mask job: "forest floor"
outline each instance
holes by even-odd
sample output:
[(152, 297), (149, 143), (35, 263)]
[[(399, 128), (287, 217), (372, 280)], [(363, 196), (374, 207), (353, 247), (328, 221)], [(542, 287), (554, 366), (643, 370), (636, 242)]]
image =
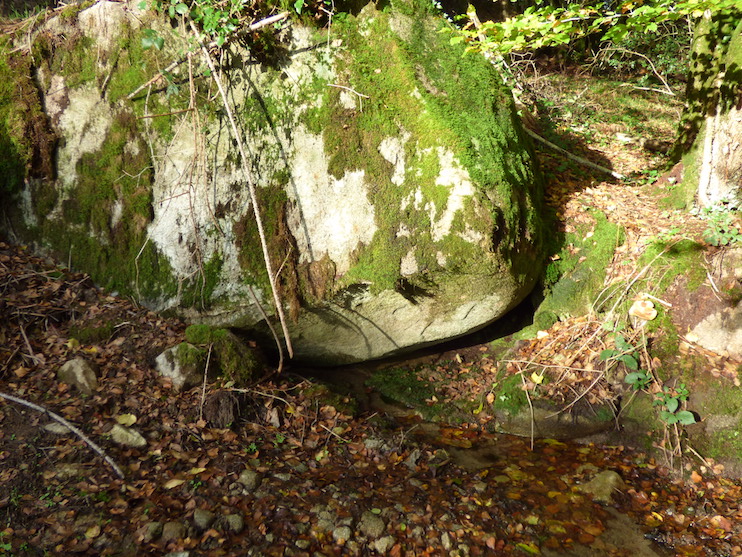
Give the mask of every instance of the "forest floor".
[[(455, 426), (439, 425), (433, 435), (415, 437), (419, 418), (393, 418), (375, 413), (351, 414), (351, 401), (328, 397), (305, 380), (289, 374), (237, 391), (215, 383), (178, 393), (154, 370), (153, 359), (165, 349), (184, 340), (185, 325), (98, 290), (89, 279), (7, 243), (0, 243), (0, 391), (50, 409), (84, 431), (123, 472), (124, 479), (80, 438), (41, 412), (7, 400), (0, 404), (0, 555), (86, 554), (91, 555), (135, 555), (185, 552), (177, 555), (613, 555), (742, 555), (742, 482), (724, 477), (712, 461), (688, 463), (685, 481), (643, 452), (622, 446), (602, 447), (552, 440), (497, 436), (488, 432), (484, 418)], [(634, 178), (620, 182), (567, 163), (557, 152), (539, 152), (549, 179), (548, 200), (568, 232), (585, 220), (585, 206), (595, 207), (625, 228), (627, 238), (607, 272), (610, 278), (623, 275), (634, 265), (649, 237), (680, 231), (699, 240), (708, 224), (686, 213), (658, 207), (657, 190), (646, 179), (665, 159), (612, 139), (616, 131), (607, 126), (569, 148)], [(97, 367), (99, 388), (87, 397), (57, 379), (57, 369), (73, 357), (82, 357)], [(472, 347), (448, 360), (444, 371), (454, 377), (481, 352), (479, 364), (496, 366), (485, 345)], [(141, 432), (147, 445), (139, 448), (115, 443), (110, 431), (119, 423)], [(235, 413), (235, 421), (224, 428), (212, 428), (214, 408)], [(478, 465), (467, 465), (457, 452), (491, 447)], [(629, 517), (634, 533), (615, 534), (620, 517)], [(471, 393), (472, 386), (462, 382), (451, 389)], [(607, 492), (599, 490), (599, 477), (609, 481)], [(671, 139), (672, 129), (656, 132)]]

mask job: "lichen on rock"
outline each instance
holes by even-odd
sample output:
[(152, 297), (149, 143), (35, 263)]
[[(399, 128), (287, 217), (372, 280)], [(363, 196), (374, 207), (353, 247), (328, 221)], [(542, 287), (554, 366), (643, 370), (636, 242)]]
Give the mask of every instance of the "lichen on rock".
[[(157, 19), (126, 4), (88, 7), (72, 19), (50, 25), (35, 40), (40, 91), (52, 130), (62, 138), (57, 156), (59, 174), (21, 196), (12, 191), (14, 205), (25, 207), (18, 235), (56, 252), (105, 286), (133, 294), (152, 308), (173, 310), (191, 321), (244, 329), (267, 337), (262, 315), (248, 293), (251, 287), (270, 315), (270, 295), (247, 180), (254, 183), (278, 290), (291, 316), (289, 330), (299, 359), (334, 364), (371, 359), (466, 334), (497, 319), (523, 299), (536, 282), (542, 250), (540, 211), (541, 182), (510, 97), (490, 63), (479, 57), (466, 55), (437, 31), (447, 22), (422, 2), (406, 0), (380, 12), (371, 4), (357, 14), (336, 18), (328, 36), (296, 23), (279, 36), (288, 53), (279, 62), (255, 62), (242, 46), (227, 49), (229, 95), (249, 147), (250, 167), (245, 174), (222, 110), (208, 99), (208, 80), (193, 80), (198, 111), (187, 111), (189, 96), (172, 83), (129, 100), (126, 95), (155, 74), (183, 41)], [(148, 25), (159, 30), (170, 46), (161, 53), (141, 50), (140, 31)], [(185, 68), (172, 73), (185, 81)], [(96, 22), (80, 30), (81, 21)]]

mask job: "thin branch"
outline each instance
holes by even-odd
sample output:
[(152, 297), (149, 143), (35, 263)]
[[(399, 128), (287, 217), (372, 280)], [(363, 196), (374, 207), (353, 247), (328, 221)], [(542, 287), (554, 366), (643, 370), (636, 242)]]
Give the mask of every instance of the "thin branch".
[(336, 437), (340, 440), (346, 443), (350, 443), (350, 441), (340, 436), (336, 433), (323, 424), (321, 422), (319, 425), (328, 432), (332, 435)]
[(205, 394), (208, 374), (213, 345), (213, 343), (209, 344), (209, 349), (204, 370), (204, 376), (202, 386), (202, 393), (199, 411), (199, 421), (203, 419), (203, 409), (205, 402)]
[[(227, 95), (221, 80), (218, 76), (215, 66), (206, 46), (203, 44), (201, 36), (192, 19), (189, 22), (191, 29), (201, 46), (202, 54), (211, 71), (213, 79), (219, 90), (227, 116), (229, 120), (234, 139), (237, 143), (242, 162), (242, 171), (245, 176), (251, 200), (267, 273), (277, 313), (282, 329), (289, 357), (293, 357), (293, 350), (282, 304), (279, 297), (268, 249), (257, 197), (254, 180), (251, 174), (249, 161), (235, 119), (228, 101)], [(275, 335), (276, 344), (280, 346), (280, 339)]]
[(154, 114), (147, 114), (137, 117), (137, 119), (142, 119), (155, 118), (165, 116), (170, 116), (179, 114), (192, 111), (194, 109), (190, 107), (185, 109), (184, 109), (166, 113)]
[(583, 165), (608, 174), (619, 180), (624, 180), (624, 175), (611, 170), (596, 164), (586, 159), (573, 154), (567, 151), (545, 139), (531, 130), (524, 126), (524, 130), (533, 138), (545, 144), (551, 148), (563, 154), (569, 158)]
[[(126, 97), (130, 100), (143, 90), (153, 84), (164, 76), (164, 74), (168, 73), (187, 60), (187, 55), (170, 64), (147, 82), (141, 85)], [(246, 28), (242, 29), (236, 35), (245, 34), (254, 31), (281, 21), (289, 16), (289, 12), (282, 12), (282, 13), (274, 15), (252, 24)], [(212, 48), (220, 46), (215, 40), (206, 45), (206, 48)]]
[(650, 58), (643, 54), (633, 51), (618, 47), (613, 47), (605, 50), (608, 52), (612, 51), (625, 53), (628, 54), (638, 56), (645, 59), (650, 65), (654, 74), (662, 83), (665, 87), (665, 91), (661, 90), (648, 88), (636, 87), (638, 89), (647, 89), (673, 96), (676, 96), (667, 82), (658, 71)]
[(530, 411), (531, 432), (530, 436), (531, 450), (534, 451), (535, 429), (535, 419), (534, 410), (530, 396), (528, 391), (525, 387), (527, 386), (525, 378), (521, 370), (521, 378), (524, 389), (523, 390), (526, 396)]
[(33, 361), (37, 364), (39, 364), (41, 360), (35, 354), (30, 343), (23, 326), (19, 325), (21, 332), (27, 347), (29, 351), (29, 355)]
[(92, 449), (104, 459), (113, 469), (116, 474), (122, 479), (125, 477), (123, 472), (116, 464), (103, 450), (76, 427), (68, 421), (57, 414), (41, 406), (14, 396), (0, 392), (0, 397), (30, 408), (47, 415), (56, 421), (62, 424), (79, 437)]

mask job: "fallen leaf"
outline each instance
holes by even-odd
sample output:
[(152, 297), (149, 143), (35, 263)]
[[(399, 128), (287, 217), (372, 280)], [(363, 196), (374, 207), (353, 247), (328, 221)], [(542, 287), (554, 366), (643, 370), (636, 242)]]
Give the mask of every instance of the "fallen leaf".
[(179, 486), (185, 483), (185, 480), (176, 478), (173, 478), (164, 484), (164, 488), (167, 489), (171, 489)]
[(137, 417), (132, 414), (121, 414), (116, 417), (116, 421), (120, 424), (129, 427), (133, 426), (137, 421)]

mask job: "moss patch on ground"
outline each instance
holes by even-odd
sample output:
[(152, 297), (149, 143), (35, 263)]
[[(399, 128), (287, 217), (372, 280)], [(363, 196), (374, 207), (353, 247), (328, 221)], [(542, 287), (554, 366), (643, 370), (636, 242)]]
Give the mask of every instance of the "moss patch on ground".
[(593, 310), (604, 284), (606, 268), (611, 261), (616, 249), (624, 240), (623, 232), (619, 226), (608, 221), (603, 213), (592, 212), (593, 222), (579, 226), (575, 232), (566, 235), (564, 244), (545, 269), (543, 281), (544, 287), (544, 299), (537, 309), (534, 318), (534, 327), (538, 330), (546, 330), (558, 320), (563, 320), (569, 317), (583, 315)]

